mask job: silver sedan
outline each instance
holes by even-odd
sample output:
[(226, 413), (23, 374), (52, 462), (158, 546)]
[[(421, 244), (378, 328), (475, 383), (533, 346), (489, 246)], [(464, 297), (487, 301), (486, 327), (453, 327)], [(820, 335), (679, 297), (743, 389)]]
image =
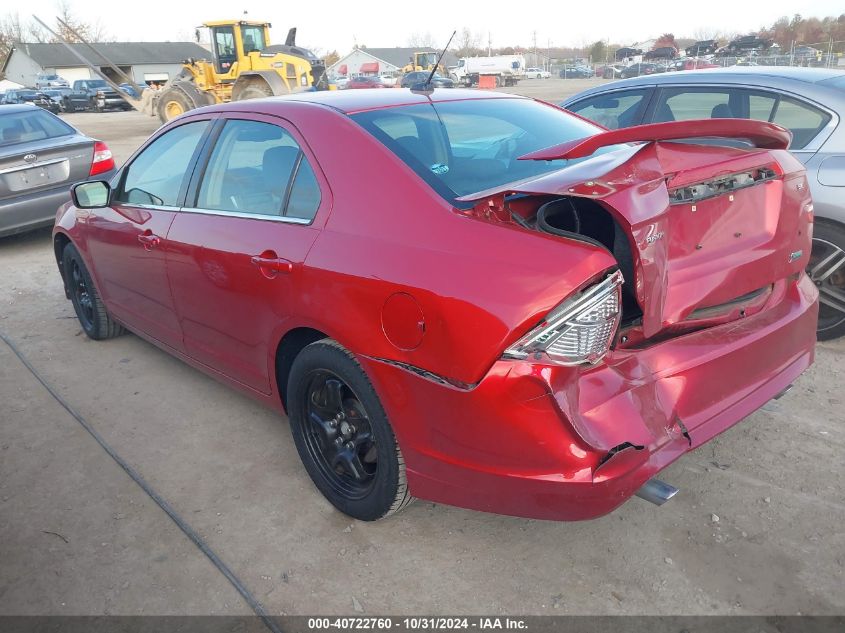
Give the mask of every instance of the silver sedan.
[(808, 271), (820, 290), (819, 340), (826, 340), (845, 335), (845, 121), (845, 71), (837, 69), (774, 67), (757, 66), (694, 70), (639, 77), (608, 83), (589, 89), (567, 99), (562, 106), (611, 129), (655, 122), (709, 118), (749, 118), (771, 121), (789, 129), (794, 134), (790, 150), (805, 164), (814, 201), (815, 223), (812, 255)]
[(59, 118), (44, 109), (29, 104), (0, 105), (0, 237), (6, 236), (52, 224), (58, 208), (70, 199), (69, 191), (72, 184), (91, 178), (108, 179), (114, 174), (115, 164), (110, 151), (104, 143), (86, 136)]

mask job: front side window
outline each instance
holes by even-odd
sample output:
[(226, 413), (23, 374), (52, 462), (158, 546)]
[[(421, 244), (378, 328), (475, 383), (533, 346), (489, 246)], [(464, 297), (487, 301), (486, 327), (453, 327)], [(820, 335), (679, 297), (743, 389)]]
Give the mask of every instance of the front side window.
[(320, 203), (320, 190), (311, 166), (293, 137), (280, 126), (258, 121), (228, 120), (220, 135), (209, 159), (198, 194), (196, 206), (201, 209), (225, 211), (251, 215), (285, 217), (309, 220), (315, 215)]
[(679, 88), (663, 90), (655, 110), (653, 122), (663, 122), (719, 118), (745, 118), (738, 90), (723, 88), (705, 89), (691, 89)]
[(646, 89), (620, 91), (589, 97), (569, 106), (568, 109), (609, 129), (617, 129), (636, 125), (640, 119), (640, 114), (644, 105), (644, 99), (647, 93)]
[(573, 160), (534, 161), (517, 159), (522, 155), (565, 142), (594, 135), (599, 128), (552, 106), (528, 99), (502, 98), (433, 103), (373, 110), (355, 114), (351, 117), (385, 145), (443, 197), (452, 202), (458, 197), (558, 170), (577, 161)]
[(120, 184), (115, 194), (114, 200), (121, 203), (158, 206), (179, 206), (181, 188), (185, 181), (186, 173), (201, 139), (208, 125), (208, 121), (197, 121), (182, 125), (171, 130), (156, 139), (141, 152), (124, 171)]
[(263, 51), (265, 47), (264, 34), (263, 28), (258, 26), (242, 26), (241, 31), (243, 43), (244, 53), (257, 52)]
[(790, 149), (799, 150), (806, 146), (830, 121), (830, 115), (811, 105), (793, 98), (770, 92), (756, 91), (744, 88), (676, 88), (663, 90), (655, 110), (653, 121), (658, 122), (681, 120), (721, 118), (748, 118), (776, 123), (790, 130), (793, 136)]

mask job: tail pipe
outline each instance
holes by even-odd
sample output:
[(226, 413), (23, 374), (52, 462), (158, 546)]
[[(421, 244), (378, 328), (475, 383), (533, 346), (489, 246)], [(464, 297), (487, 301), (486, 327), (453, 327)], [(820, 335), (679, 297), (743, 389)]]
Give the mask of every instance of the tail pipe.
[(635, 494), (639, 497), (656, 505), (661, 506), (677, 494), (679, 489), (658, 479), (651, 479), (644, 484)]

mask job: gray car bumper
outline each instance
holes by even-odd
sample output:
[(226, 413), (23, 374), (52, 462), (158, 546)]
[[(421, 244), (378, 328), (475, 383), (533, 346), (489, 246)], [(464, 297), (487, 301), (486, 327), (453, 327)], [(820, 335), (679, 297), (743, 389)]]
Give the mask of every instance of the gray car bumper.
[[(59, 207), (70, 200), (69, 185), (62, 185), (55, 188), (36, 192), (0, 201), (0, 238), (31, 230), (44, 226), (52, 225)], [(116, 170), (112, 170), (98, 175), (92, 180), (110, 180), (114, 174)]]

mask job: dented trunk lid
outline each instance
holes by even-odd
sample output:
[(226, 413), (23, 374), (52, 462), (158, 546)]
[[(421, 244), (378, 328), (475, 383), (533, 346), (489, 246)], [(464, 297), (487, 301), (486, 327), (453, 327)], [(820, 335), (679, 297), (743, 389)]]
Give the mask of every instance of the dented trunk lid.
[[(511, 186), (505, 192), (532, 195), (578, 196), (594, 200), (612, 214), (629, 238), (633, 259), (634, 279), (629, 279), (642, 312), (642, 333), (647, 339), (684, 320), (770, 288), (777, 281), (804, 270), (810, 256), (812, 209), (804, 168), (785, 148), (789, 132), (767, 123), (728, 120), (700, 129), (693, 125), (691, 130), (674, 124), (640, 126), (650, 131), (639, 136), (635, 128), (610, 132), (559, 147), (534, 153), (525, 158), (540, 160), (576, 156), (608, 144), (642, 138), (652, 142), (626, 146), (550, 174)], [(751, 150), (673, 141), (682, 139), (684, 129), (687, 136), (727, 136), (747, 138), (762, 146)], [(661, 140), (660, 127), (667, 127), (666, 140)]]

